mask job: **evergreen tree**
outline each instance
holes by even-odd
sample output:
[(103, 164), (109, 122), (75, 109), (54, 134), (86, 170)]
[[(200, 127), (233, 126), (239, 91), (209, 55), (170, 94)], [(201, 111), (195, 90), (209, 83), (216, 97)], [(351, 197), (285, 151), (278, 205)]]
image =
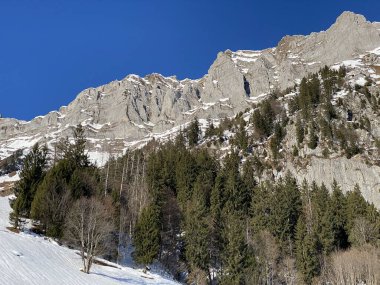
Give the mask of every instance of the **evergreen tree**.
[(318, 239), (318, 250), (325, 255), (327, 255), (333, 250), (334, 242), (333, 221), (333, 217), (331, 207), (331, 202), (329, 194), (327, 189), (323, 183), (321, 187), (312, 187), (316, 190), (313, 190), (313, 199), (312, 203), (313, 211), (313, 227), (315, 232)]
[(309, 128), (309, 136), (308, 147), (311, 149), (315, 149), (317, 147), (318, 143), (318, 137), (316, 133), (316, 128), (314, 123), (312, 123)]
[(268, 183), (261, 183), (255, 190), (255, 194), (253, 197), (251, 202), (250, 215), (252, 218), (251, 223), (254, 231), (257, 232), (261, 231), (267, 228), (270, 223), (270, 217), (269, 215), (271, 211), (271, 205), (273, 205), (272, 200), (272, 186)]
[(320, 97), (321, 93), (320, 86), (320, 81), (318, 77), (318, 74), (313, 74), (309, 84), (309, 90), (311, 98), (311, 101), (314, 106), (314, 107), (318, 104), (320, 103)]
[[(238, 148), (244, 151), (246, 151), (248, 147), (248, 137), (245, 128), (245, 124), (241, 123), (235, 136), (235, 143)], [(244, 120), (241, 121), (244, 122)]]
[(220, 284), (233, 285), (237, 285), (244, 284), (244, 273), (247, 267), (248, 255), (248, 249), (245, 240), (242, 226), (240, 217), (236, 215), (231, 214), (226, 216), (224, 229), (223, 233), (224, 245), (222, 257), (223, 265), (223, 271), (221, 277)]
[(191, 200), (188, 205), (185, 217), (185, 242), (186, 258), (193, 270), (200, 269), (208, 273), (208, 271), (210, 260), (210, 233), (208, 219), (208, 213), (206, 197), (206, 189), (204, 189), (203, 179), (202, 175), (197, 178), (194, 187), (194, 189)]
[[(283, 181), (282, 181), (276, 185), (276, 189), (274, 193), (271, 205), (270, 218), (270, 224), (273, 235), (277, 237), (281, 242), (287, 243), (294, 239), (296, 227), (300, 212), (301, 208), (301, 203), (300, 192), (297, 185), (296, 180), (288, 173)], [(290, 250), (293, 247), (289, 244)]]
[(252, 115), (251, 120), (253, 124), (255, 131), (260, 137), (265, 138), (269, 137), (272, 134), (276, 115), (273, 109), (269, 100), (265, 100), (262, 104), (259, 109), (256, 109)]
[(38, 186), (31, 207), (31, 218), (38, 220), (48, 236), (57, 237), (62, 237), (64, 221), (72, 198), (77, 199), (83, 196), (90, 196), (96, 193), (99, 186), (100, 179), (96, 175), (96, 168), (90, 165), (87, 154), (85, 152), (85, 147), (86, 141), (84, 135), (84, 131), (81, 125), (78, 125), (74, 132), (74, 143), (70, 143), (68, 139), (60, 144), (59, 147), (62, 152), (62, 157), (47, 173), (44, 178)]
[(308, 83), (306, 78), (304, 77), (301, 81), (299, 89), (298, 104), (300, 108), (302, 111), (303, 118), (308, 121), (310, 117), (311, 106), (312, 102), (311, 101), (311, 97), (309, 93), (308, 87)]
[(221, 172), (220, 172), (215, 180), (215, 184), (212, 190), (210, 200), (210, 224), (211, 222), (210, 229), (211, 233), (210, 234), (210, 241), (211, 239), (210, 246), (211, 246), (210, 253), (213, 265), (216, 265), (220, 263), (220, 257), (222, 242), (222, 221), (221, 217), (224, 204), (224, 188), (225, 178)]
[(225, 158), (225, 166), (224, 170), (226, 179), (224, 188), (225, 192), (226, 201), (225, 210), (230, 213), (235, 212), (243, 213), (247, 213), (248, 211), (251, 199), (249, 189), (246, 188), (242, 180), (239, 172), (239, 168), (240, 158), (236, 152), (233, 152)]
[(200, 137), (200, 130), (199, 123), (197, 118), (195, 118), (191, 123), (187, 130), (187, 136), (189, 144), (189, 146), (193, 146), (197, 145)]
[(210, 119), (208, 122), (208, 127), (205, 132), (205, 136), (210, 138), (211, 137), (217, 134), (217, 131), (212, 121)]
[(85, 153), (86, 141), (84, 130), (81, 124), (78, 124), (73, 133), (74, 138), (74, 142), (75, 143), (71, 144), (68, 138), (58, 144), (58, 148), (61, 152), (64, 160), (65, 159), (71, 162), (69, 163), (78, 167), (86, 167), (90, 165), (89, 159), (87, 154)]
[(318, 275), (320, 270), (317, 249), (317, 241), (313, 233), (307, 231), (307, 229), (304, 216), (300, 216), (297, 224), (296, 233), (296, 262), (298, 270), (302, 274), (304, 282), (309, 285), (312, 284), (314, 277)]
[(296, 123), (296, 134), (297, 142), (299, 145), (303, 143), (304, 139), (304, 128), (299, 117), (298, 116)]
[(24, 216), (29, 217), (32, 203), (38, 186), (45, 174), (45, 170), (47, 162), (47, 150), (46, 146), (40, 147), (37, 142), (33, 147), (29, 154), (27, 154), (24, 160), (23, 164), (23, 168), (20, 174), (20, 180), (16, 184), (14, 188), (14, 192), (16, 197), (12, 204), (13, 211), (14, 211), (12, 215), (14, 226), (18, 228), (18, 221), (20, 215)]
[(357, 239), (353, 236), (354, 232), (353, 229), (356, 222), (361, 219), (366, 221), (368, 213), (369, 205), (365, 200), (361, 194), (359, 186), (356, 184), (353, 191), (347, 192), (346, 197), (346, 205), (345, 212), (347, 221), (346, 226), (346, 231), (348, 234), (348, 240), (352, 243)]
[(69, 207), (70, 199), (70, 193), (68, 185), (72, 174), (72, 166), (68, 160), (61, 160), (48, 171), (43, 180), (38, 187), (31, 206), (31, 216), (34, 220), (38, 220), (48, 236), (57, 237), (61, 237), (63, 233), (63, 227), (66, 215)]
[(247, 192), (250, 197), (253, 195), (254, 189), (255, 189), (257, 185), (257, 181), (255, 177), (256, 176), (255, 171), (254, 159), (247, 159), (243, 166), (243, 173), (242, 177), (243, 183), (244, 183), (247, 190)]
[(356, 184), (353, 191), (350, 191), (346, 193), (346, 197), (345, 212), (347, 221), (346, 226), (346, 230), (348, 233), (352, 229), (353, 225), (355, 219), (359, 217), (365, 217), (367, 212), (367, 203), (361, 194), (359, 186)]
[(146, 265), (152, 263), (158, 255), (160, 247), (160, 223), (159, 210), (153, 205), (151, 205), (145, 208), (144, 208), (141, 214), (136, 225), (133, 238), (133, 243), (135, 247), (134, 257), (137, 262)]
[(179, 154), (175, 169), (175, 176), (177, 195), (178, 200), (180, 207), (184, 210), (187, 201), (191, 199), (192, 193), (192, 187), (197, 174), (197, 167), (195, 159), (189, 151), (184, 148)]
[(335, 180), (332, 185), (331, 204), (331, 211), (333, 227), (334, 239), (334, 245), (337, 250), (348, 247), (347, 241), (348, 243), (348, 236), (345, 229), (346, 227), (346, 217), (345, 213), (346, 205), (346, 201), (345, 197), (340, 188)]

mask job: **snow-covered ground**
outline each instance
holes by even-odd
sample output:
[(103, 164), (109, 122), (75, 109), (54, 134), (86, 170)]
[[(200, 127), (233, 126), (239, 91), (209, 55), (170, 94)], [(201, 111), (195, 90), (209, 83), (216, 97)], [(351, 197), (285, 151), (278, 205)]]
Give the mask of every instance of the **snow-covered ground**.
[(75, 251), (59, 245), (45, 238), (25, 233), (13, 233), (6, 229), (9, 224), (8, 220), (10, 209), (8, 201), (8, 197), (0, 197), (0, 285), (21, 285), (34, 284), (39, 285), (52, 284), (56, 285), (63, 284), (77, 285), (96, 284), (104, 285), (111, 284), (126, 284), (130, 285), (159, 284), (179, 284), (156, 274), (143, 274), (141, 270), (118, 266), (113, 264), (116, 268), (94, 264), (90, 274), (80, 272), (81, 262), (80, 258)]
[(9, 174), (2, 176), (0, 176), (0, 183), (9, 182), (15, 182), (19, 180), (20, 180), (20, 178), (19, 173), (14, 174), (16, 175), (9, 175)]

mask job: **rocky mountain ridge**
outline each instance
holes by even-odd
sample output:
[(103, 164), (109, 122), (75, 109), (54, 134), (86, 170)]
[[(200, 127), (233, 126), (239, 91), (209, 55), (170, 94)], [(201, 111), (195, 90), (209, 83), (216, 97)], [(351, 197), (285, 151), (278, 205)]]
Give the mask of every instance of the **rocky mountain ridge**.
[[(196, 116), (203, 119), (215, 119), (233, 116), (253, 106), (270, 93), (292, 87), (308, 74), (317, 72), (324, 66), (347, 66), (352, 71), (346, 79), (353, 87), (357, 84), (364, 85), (367, 78), (372, 78), (376, 84), (380, 86), (380, 23), (369, 23), (363, 16), (345, 11), (328, 30), (306, 36), (286, 36), (279, 43), (277, 47), (259, 51), (242, 50), (234, 52), (230, 51), (220, 52), (205, 76), (196, 80), (187, 79), (179, 80), (174, 77), (165, 77), (159, 74), (151, 74), (144, 77), (129, 74), (126, 78), (95, 88), (90, 88), (83, 91), (69, 105), (27, 122), (14, 119), (0, 119), (0, 159), (4, 159), (19, 149), (28, 148), (38, 141), (45, 142), (53, 149), (53, 145), (62, 137), (71, 136), (73, 128), (78, 124), (84, 125), (89, 144), (89, 155), (101, 165), (107, 160), (109, 153), (120, 154), (128, 148), (148, 141), (153, 138), (167, 137), (174, 134)], [(326, 175), (316, 169), (324, 169), (324, 163), (332, 165), (331, 159), (322, 159), (322, 163), (313, 161), (300, 177), (315, 178)], [(340, 171), (334, 166), (329, 169), (339, 172), (342, 179), (337, 179), (344, 184), (355, 175), (346, 175), (347, 163), (353, 163), (349, 160), (340, 164)], [(377, 169), (351, 166), (354, 174), (356, 168), (362, 169), (358, 175), (363, 177), (369, 173), (378, 173)], [(366, 189), (373, 189), (380, 183), (380, 179), (371, 174), (371, 180)], [(375, 191), (366, 198), (375, 201), (380, 206)], [(377, 122), (373, 125), (374, 133), (380, 134)], [(296, 173), (300, 172), (290, 164), (289, 169)], [(333, 179), (336, 175), (330, 175)]]

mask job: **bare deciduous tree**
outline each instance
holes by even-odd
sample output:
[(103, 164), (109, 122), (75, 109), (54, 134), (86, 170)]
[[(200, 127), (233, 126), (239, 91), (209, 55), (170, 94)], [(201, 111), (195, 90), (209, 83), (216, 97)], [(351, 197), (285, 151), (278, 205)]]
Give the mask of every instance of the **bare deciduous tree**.
[(278, 263), (280, 255), (279, 247), (278, 246), (273, 235), (265, 230), (259, 233), (256, 238), (252, 241), (254, 250), (255, 250), (257, 256), (257, 260), (260, 265), (262, 269), (260, 273), (259, 280), (257, 280), (257, 283), (262, 284), (270, 284), (268, 285), (274, 284), (278, 274)]
[(65, 228), (65, 236), (69, 242), (70, 241), (80, 248), (80, 252), (83, 263), (83, 272), (88, 273), (93, 263), (95, 256), (102, 254), (105, 250), (108, 239), (113, 228), (111, 208), (106, 206), (106, 203), (97, 199), (92, 197), (93, 198), (82, 198), (75, 203), (71, 209), (66, 219)]
[(360, 217), (356, 219), (355, 218), (353, 228), (351, 229), (349, 238), (350, 240), (354, 245), (361, 246), (367, 243), (375, 243), (378, 238), (378, 230), (375, 224), (371, 222), (367, 219), (363, 217)]
[(366, 245), (359, 248), (353, 248), (344, 252), (338, 252), (332, 255), (330, 263), (322, 272), (323, 284), (360, 284), (375, 285), (380, 284), (380, 249), (370, 245)]

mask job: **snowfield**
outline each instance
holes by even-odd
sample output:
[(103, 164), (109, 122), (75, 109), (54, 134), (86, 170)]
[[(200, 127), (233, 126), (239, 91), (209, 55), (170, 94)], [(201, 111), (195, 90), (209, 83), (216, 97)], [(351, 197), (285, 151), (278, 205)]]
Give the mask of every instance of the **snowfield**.
[(140, 270), (127, 267), (122, 267), (115, 264), (109, 263), (119, 268), (98, 265), (94, 264), (89, 275), (85, 274), (80, 271), (81, 265), (81, 260), (75, 251), (59, 245), (54, 242), (50, 241), (46, 238), (25, 233), (16, 234), (6, 229), (9, 224), (8, 220), (10, 209), (8, 197), (0, 197), (0, 285), (19, 285), (34, 284), (41, 285), (50, 284), (54, 285), (65, 284), (75, 285), (98, 284), (102, 285), (113, 284), (143, 285), (158, 284), (180, 284), (171, 280), (152, 273), (145, 274)]

